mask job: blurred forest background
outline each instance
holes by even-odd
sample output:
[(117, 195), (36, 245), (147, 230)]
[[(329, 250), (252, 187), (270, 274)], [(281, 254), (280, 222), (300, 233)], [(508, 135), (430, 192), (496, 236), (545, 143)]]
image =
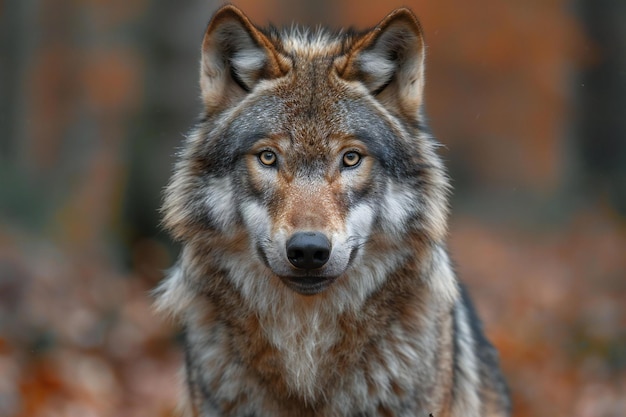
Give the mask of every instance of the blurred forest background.
[[(221, 2), (208, 0), (159, 1), (155, 0), (0, 0), (0, 415), (10, 417), (172, 416), (179, 390), (178, 371), (181, 359), (175, 328), (152, 313), (150, 293), (174, 259), (177, 251), (159, 227), (160, 193), (170, 174), (175, 150), (200, 111), (197, 77), (200, 41), (207, 21)], [(394, 7), (407, 4), (421, 17), (428, 44), (426, 103), (433, 130), (440, 140), (455, 185), (450, 250), (485, 322), (487, 333), (498, 348), (514, 399), (515, 416), (626, 417), (626, 1), (616, 0), (487, 0), (341, 1), (235, 0), (256, 23), (372, 26)]]

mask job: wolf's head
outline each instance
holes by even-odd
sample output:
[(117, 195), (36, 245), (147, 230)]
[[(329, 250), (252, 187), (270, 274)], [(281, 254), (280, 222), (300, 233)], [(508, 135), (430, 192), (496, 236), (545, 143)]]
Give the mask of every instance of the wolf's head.
[[(214, 15), (203, 39), (200, 80), (204, 112), (201, 120), (186, 142), (164, 200), (165, 225), (185, 246), (201, 245), (205, 262), (212, 263), (218, 271), (229, 271), (238, 286), (255, 279), (273, 280), (303, 295), (313, 295), (337, 285), (361, 287), (363, 294), (374, 290), (391, 271), (415, 257), (427, 246), (440, 244), (446, 232), (447, 200), (447, 179), (435, 149), (437, 145), (425, 129), (422, 113), (425, 48), (420, 24), (409, 9), (394, 10), (373, 29), (362, 33), (331, 33), (324, 31), (258, 29), (234, 6), (225, 6)], [(246, 276), (242, 271), (264, 271), (258, 276)]]

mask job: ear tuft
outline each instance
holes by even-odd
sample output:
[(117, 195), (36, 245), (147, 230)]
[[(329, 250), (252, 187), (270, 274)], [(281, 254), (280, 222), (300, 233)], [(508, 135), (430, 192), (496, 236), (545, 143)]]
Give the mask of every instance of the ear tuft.
[(414, 14), (408, 8), (400, 8), (393, 11), (374, 28), (357, 41), (345, 57), (339, 61), (338, 70), (340, 76), (349, 81), (358, 81), (364, 84), (371, 94), (387, 105), (395, 106), (397, 110), (410, 116), (416, 117), (422, 102), (424, 79), (424, 66), (425, 48), (421, 26)]
[(247, 17), (235, 6), (227, 5), (217, 11), (208, 26), (203, 40), (200, 81), (203, 100), (208, 111), (213, 111), (225, 108), (236, 103), (248, 93), (263, 79), (270, 79), (282, 76), (290, 69), (290, 62), (278, 53), (269, 39), (251, 23)]

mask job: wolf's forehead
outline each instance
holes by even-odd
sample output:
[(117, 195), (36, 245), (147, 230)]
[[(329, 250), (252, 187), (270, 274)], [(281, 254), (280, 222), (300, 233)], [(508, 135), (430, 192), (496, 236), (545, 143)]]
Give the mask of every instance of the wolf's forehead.
[(391, 160), (391, 154), (400, 157), (404, 153), (402, 135), (383, 115), (367, 102), (347, 96), (339, 98), (335, 96), (330, 100), (323, 98), (307, 97), (303, 94), (299, 99), (287, 99), (278, 95), (265, 95), (260, 97), (235, 119), (230, 122), (225, 137), (231, 145), (244, 152), (253, 147), (256, 142), (272, 137), (286, 139), (289, 147), (294, 146), (298, 149), (302, 146), (322, 152), (341, 144), (345, 140), (356, 139), (364, 143), (372, 154), (384, 160)]
[(327, 29), (321, 27), (314, 29), (295, 26), (284, 30), (279, 36), (274, 39), (288, 55), (305, 59), (318, 56), (331, 56), (340, 54), (348, 37), (344, 34), (339, 33), (337, 34), (329, 32)]

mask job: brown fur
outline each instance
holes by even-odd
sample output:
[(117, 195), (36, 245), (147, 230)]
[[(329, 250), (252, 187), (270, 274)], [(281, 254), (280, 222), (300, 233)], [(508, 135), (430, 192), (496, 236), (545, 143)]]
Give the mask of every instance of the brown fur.
[[(218, 11), (209, 25), (202, 44), (201, 85), (204, 108), (203, 119), (186, 141), (164, 202), (164, 224), (183, 247), (178, 265), (160, 288), (159, 307), (178, 318), (185, 327), (187, 379), (191, 416), (402, 416), (471, 417), (508, 415), (508, 399), (497, 365), (496, 354), (481, 335), (472, 310), (453, 273), (445, 247), (448, 184), (444, 169), (435, 151), (438, 143), (424, 130), (422, 113), (424, 48), (422, 30), (415, 16), (407, 9), (394, 10), (375, 29), (360, 34), (286, 33), (256, 28), (236, 7), (226, 6)], [(332, 249), (328, 262), (316, 269), (299, 267), (285, 256), (285, 241), (300, 232), (313, 232), (327, 236)], [(348, 152), (356, 152), (361, 160), (354, 168), (341, 162)], [(275, 166), (262, 165), (259, 155), (269, 150), (276, 158)]]

